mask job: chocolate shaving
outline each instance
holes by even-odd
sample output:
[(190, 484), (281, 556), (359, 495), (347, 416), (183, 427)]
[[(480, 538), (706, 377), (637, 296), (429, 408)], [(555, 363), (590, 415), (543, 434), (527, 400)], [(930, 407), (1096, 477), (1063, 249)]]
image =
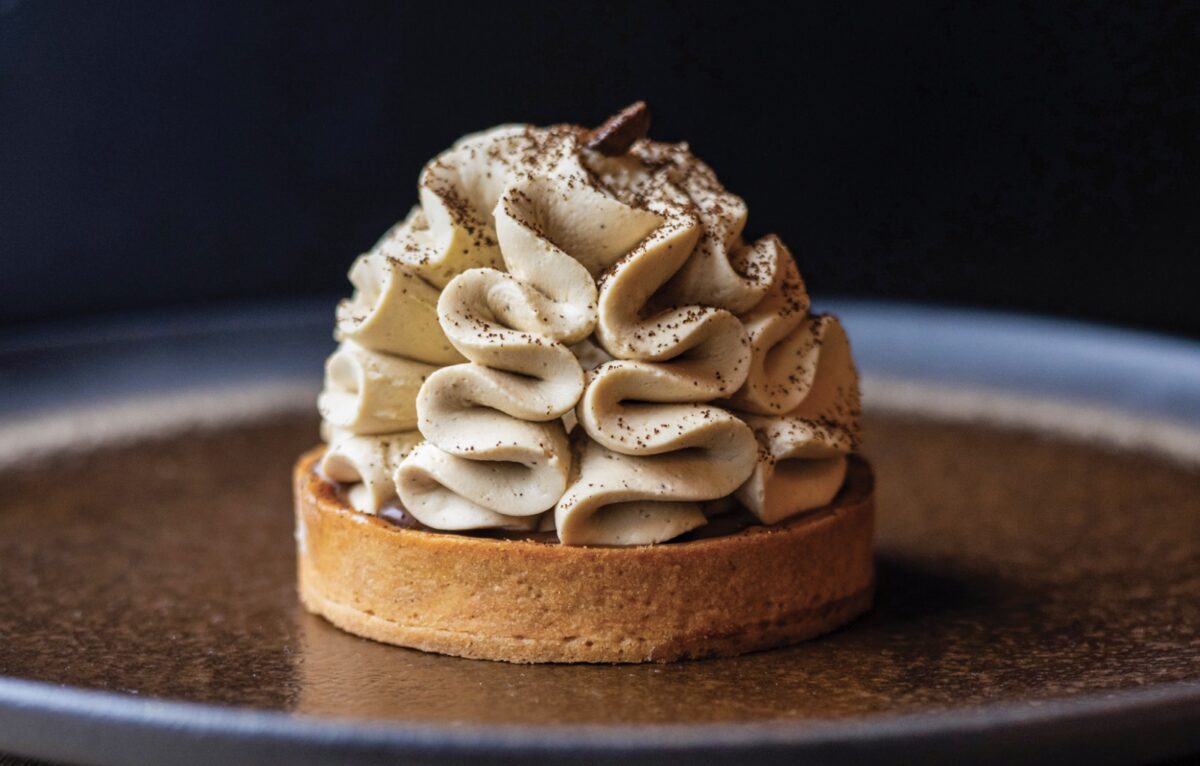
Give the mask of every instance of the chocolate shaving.
[(606, 120), (603, 124), (589, 132), (587, 138), (587, 146), (607, 156), (618, 156), (626, 153), (635, 141), (646, 136), (650, 125), (650, 113), (645, 101), (637, 101)]

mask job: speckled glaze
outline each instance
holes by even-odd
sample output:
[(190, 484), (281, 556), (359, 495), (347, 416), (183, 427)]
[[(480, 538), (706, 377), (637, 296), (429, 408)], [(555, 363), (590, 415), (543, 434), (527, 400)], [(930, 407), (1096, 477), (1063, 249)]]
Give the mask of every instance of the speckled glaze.
[(867, 453), (878, 472), (878, 592), (875, 610), (839, 633), (797, 647), (728, 659), (655, 666), (515, 666), (430, 655), (358, 640), (303, 612), (295, 596), (289, 466), (315, 440), (315, 421), (283, 418), (56, 459), (52, 463), (5, 470), (0, 480), (0, 674), (125, 693), (296, 712), (418, 723), (590, 723), (820, 721), (874, 712), (908, 713), (992, 702), (1024, 702), (1200, 679), (1200, 472), (1155, 458), (976, 425), (947, 425), (913, 418), (869, 417)]

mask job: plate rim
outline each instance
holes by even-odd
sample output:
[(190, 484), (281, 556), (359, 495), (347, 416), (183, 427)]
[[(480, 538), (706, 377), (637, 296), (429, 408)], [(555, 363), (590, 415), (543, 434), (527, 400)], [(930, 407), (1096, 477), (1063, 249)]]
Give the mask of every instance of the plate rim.
[[(1051, 698), (1034, 702), (1005, 702), (894, 715), (883, 712), (824, 722), (788, 722), (619, 725), (561, 725), (539, 729), (528, 725), (480, 724), (457, 726), (367, 721), (154, 698), (0, 677), (0, 731), (8, 732), (6, 747), (36, 757), (68, 758), (83, 763), (136, 762), (143, 752), (174, 756), (173, 762), (188, 762), (202, 744), (205, 762), (244, 752), (247, 744), (257, 745), (250, 762), (324, 763), (334, 754), (365, 762), (402, 756), (439, 762), (457, 758), (537, 759), (544, 762), (561, 757), (600, 759), (615, 762), (630, 758), (704, 754), (733, 762), (746, 758), (792, 758), (801, 753), (816, 755), (820, 763), (854, 763), (863, 758), (886, 757), (895, 761), (919, 757), (925, 763), (954, 762), (968, 751), (975, 762), (1003, 763), (1020, 753), (1026, 762), (1062, 762), (1063, 757), (1091, 763), (1122, 761), (1120, 756), (1156, 759), (1194, 754), (1200, 747), (1200, 681), (1178, 682), (1110, 693)], [(68, 725), (97, 735), (67, 743), (56, 737)]]

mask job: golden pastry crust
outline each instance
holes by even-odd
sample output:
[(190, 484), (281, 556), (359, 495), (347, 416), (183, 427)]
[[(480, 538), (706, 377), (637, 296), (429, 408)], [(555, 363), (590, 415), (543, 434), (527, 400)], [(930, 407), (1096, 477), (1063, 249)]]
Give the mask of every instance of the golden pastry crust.
[(300, 594), (307, 609), (349, 632), (386, 643), (457, 656), (522, 663), (557, 662), (643, 662), (732, 655), (799, 642), (837, 628), (869, 609), (873, 594), (873, 475), (864, 459), (852, 457), (845, 487), (829, 506), (775, 526), (756, 527), (721, 537), (641, 547), (583, 547), (412, 530), (353, 510), (315, 470), (322, 448), (303, 455), (294, 469)]

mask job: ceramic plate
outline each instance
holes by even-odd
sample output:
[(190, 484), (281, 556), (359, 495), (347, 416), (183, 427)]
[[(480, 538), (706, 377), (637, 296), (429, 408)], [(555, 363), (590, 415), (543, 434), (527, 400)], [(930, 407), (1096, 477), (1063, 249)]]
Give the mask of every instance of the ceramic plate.
[(515, 666), (422, 654), (353, 638), (302, 612), (295, 599), (288, 472), (295, 455), (317, 441), (314, 401), (332, 324), (332, 301), (195, 315), (167, 314), (100, 325), (27, 327), (0, 340), (0, 752), (82, 763), (453, 763), (601, 762), (605, 763), (782, 762), (1144, 762), (1200, 753), (1200, 347), (1187, 341), (1042, 319), (858, 302), (830, 304), (845, 320), (864, 374), (868, 455), (878, 472), (878, 598), (873, 612), (836, 633), (797, 647), (729, 659), (654, 666)]

